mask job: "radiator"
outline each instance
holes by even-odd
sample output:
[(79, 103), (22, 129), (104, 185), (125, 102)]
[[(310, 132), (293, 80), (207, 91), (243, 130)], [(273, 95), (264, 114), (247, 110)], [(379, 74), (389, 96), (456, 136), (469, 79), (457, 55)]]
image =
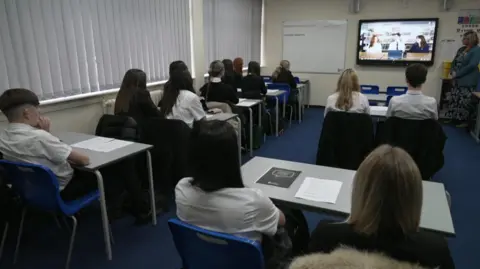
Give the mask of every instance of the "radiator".
[[(114, 114), (115, 100), (113, 97), (112, 99), (104, 100), (103, 105), (104, 114)], [(162, 96), (163, 92), (162, 90), (154, 90), (156, 91), (151, 91), (150, 94), (154, 104), (157, 105), (160, 100)]]

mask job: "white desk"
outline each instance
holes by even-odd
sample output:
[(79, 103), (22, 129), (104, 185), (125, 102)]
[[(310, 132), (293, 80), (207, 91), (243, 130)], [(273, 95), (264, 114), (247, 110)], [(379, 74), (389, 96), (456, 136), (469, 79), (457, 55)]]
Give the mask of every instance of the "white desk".
[(258, 104), (259, 109), (258, 114), (259, 126), (261, 126), (261, 122), (262, 118), (261, 117), (262, 109), (262, 105), (263, 101), (261, 100), (247, 99), (240, 99), (240, 101), (236, 106), (238, 107), (245, 108), (249, 110), (250, 130), (249, 129), (250, 136), (249, 141), (250, 139), (250, 156), (253, 157), (253, 112), (252, 107), (257, 106)]
[[(246, 187), (256, 188), (261, 190), (274, 201), (298, 208), (313, 211), (330, 213), (341, 216), (346, 216), (350, 215), (352, 185), (355, 171), (301, 163), (259, 157), (255, 157), (242, 167), (243, 181)], [(449, 236), (455, 236), (455, 232), (448, 202), (443, 184), (434, 182), (423, 181), (423, 203), (420, 227), (424, 229), (437, 232)], [(324, 179), (331, 179), (343, 182), (339, 195), (335, 204), (317, 202), (296, 198), (295, 195), (306, 176)], [(289, 188), (281, 188), (269, 185), (254, 183), (261, 177), (272, 167), (276, 167), (300, 171), (302, 172)]]
[(382, 102), (385, 103), (387, 99), (387, 95), (385, 94), (364, 94), (368, 99), (370, 101)]
[(240, 166), (242, 162), (241, 153), (241, 129), (242, 131), (241, 121), (239, 115), (231, 113), (219, 113), (215, 114), (207, 114), (206, 119), (208, 121), (214, 120), (225, 121), (236, 118), (238, 119), (239, 129), (237, 135), (239, 158), (240, 164)]
[(385, 118), (387, 113), (388, 107), (384, 106), (370, 106), (370, 115), (373, 117)]
[[(127, 146), (108, 152), (99, 152), (81, 148), (76, 148), (76, 150), (85, 154), (90, 158), (90, 164), (86, 166), (79, 166), (74, 168), (94, 173), (97, 179), (98, 187), (100, 194), (100, 200), (102, 221), (104, 232), (104, 239), (108, 260), (112, 260), (112, 254), (110, 234), (110, 229), (107, 212), (103, 179), (99, 169), (122, 160), (130, 156), (145, 152), (147, 155), (147, 166), (150, 189), (150, 198), (152, 214), (152, 221), (153, 225), (156, 225), (156, 218), (155, 199), (153, 181), (153, 177), (150, 150), (154, 146), (138, 143), (133, 143)], [(97, 136), (80, 133), (66, 132), (57, 134), (56, 135), (60, 140), (69, 145), (97, 137)]]
[(287, 100), (286, 99), (285, 91), (272, 89), (268, 89), (267, 92), (266, 96), (268, 97), (272, 97), (276, 99), (276, 135), (278, 138), (278, 128), (279, 118), (278, 116), (279, 112), (278, 107), (279, 109), (279, 96), (283, 95), (284, 100), (283, 109), (283, 113), (285, 113), (286, 103)]

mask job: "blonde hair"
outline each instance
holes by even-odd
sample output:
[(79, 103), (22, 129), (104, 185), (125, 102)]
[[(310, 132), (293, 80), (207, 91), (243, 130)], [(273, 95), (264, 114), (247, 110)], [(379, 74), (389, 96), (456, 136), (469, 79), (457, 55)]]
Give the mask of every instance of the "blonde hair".
[(382, 145), (369, 154), (359, 167), (355, 175), (353, 184), (351, 204), (351, 214), (348, 222), (353, 225), (356, 232), (368, 235), (376, 235), (380, 234), (392, 236), (399, 235), (405, 235), (417, 231), (419, 226), (423, 199), (422, 186), (422, 178), (418, 168), (414, 161), (407, 152), (400, 148), (387, 145)]
[(337, 87), (336, 91), (339, 94), (335, 105), (337, 108), (342, 110), (347, 111), (353, 106), (353, 92), (360, 92), (360, 88), (359, 81), (358, 77), (356, 73), (353, 69), (345, 69), (339, 78), (337, 83)]
[(290, 62), (287, 60), (282, 60), (279, 65), (272, 74), (272, 78), (275, 79), (276, 79), (283, 69), (289, 70), (290, 66)]
[(479, 43), (479, 39), (477, 33), (473, 31), (469, 31), (464, 34), (464, 38), (467, 39), (468, 43), (471, 47), (477, 46)]

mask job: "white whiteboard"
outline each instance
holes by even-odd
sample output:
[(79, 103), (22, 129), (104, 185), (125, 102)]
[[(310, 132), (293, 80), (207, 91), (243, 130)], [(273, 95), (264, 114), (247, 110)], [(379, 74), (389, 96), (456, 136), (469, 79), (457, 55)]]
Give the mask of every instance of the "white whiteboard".
[(345, 61), (347, 38), (347, 20), (315, 20), (313, 21), (285, 21), (283, 24), (283, 59), (290, 61), (292, 72), (302, 73), (338, 73), (343, 71), (345, 67)]

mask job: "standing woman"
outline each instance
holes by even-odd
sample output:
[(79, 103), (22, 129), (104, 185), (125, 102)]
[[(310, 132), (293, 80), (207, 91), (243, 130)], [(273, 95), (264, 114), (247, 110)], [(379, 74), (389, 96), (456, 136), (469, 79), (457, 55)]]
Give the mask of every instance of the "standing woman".
[(147, 79), (145, 72), (139, 69), (130, 69), (125, 74), (119, 91), (116, 98), (114, 111), (115, 115), (124, 115), (132, 117), (139, 125), (145, 119), (153, 117), (160, 117), (161, 115), (155, 104), (154, 104), (152, 100), (146, 84)]
[(470, 118), (470, 114), (473, 110), (473, 105), (471, 101), (471, 93), (476, 90), (479, 79), (479, 73), (478, 66), (480, 62), (480, 51), (478, 35), (474, 31), (469, 31), (464, 34), (462, 42), (464, 46), (459, 49), (452, 63), (451, 73), (453, 86), (450, 97), (446, 116), (451, 118), (455, 122), (459, 128), (464, 128), (468, 126), (467, 122)]

